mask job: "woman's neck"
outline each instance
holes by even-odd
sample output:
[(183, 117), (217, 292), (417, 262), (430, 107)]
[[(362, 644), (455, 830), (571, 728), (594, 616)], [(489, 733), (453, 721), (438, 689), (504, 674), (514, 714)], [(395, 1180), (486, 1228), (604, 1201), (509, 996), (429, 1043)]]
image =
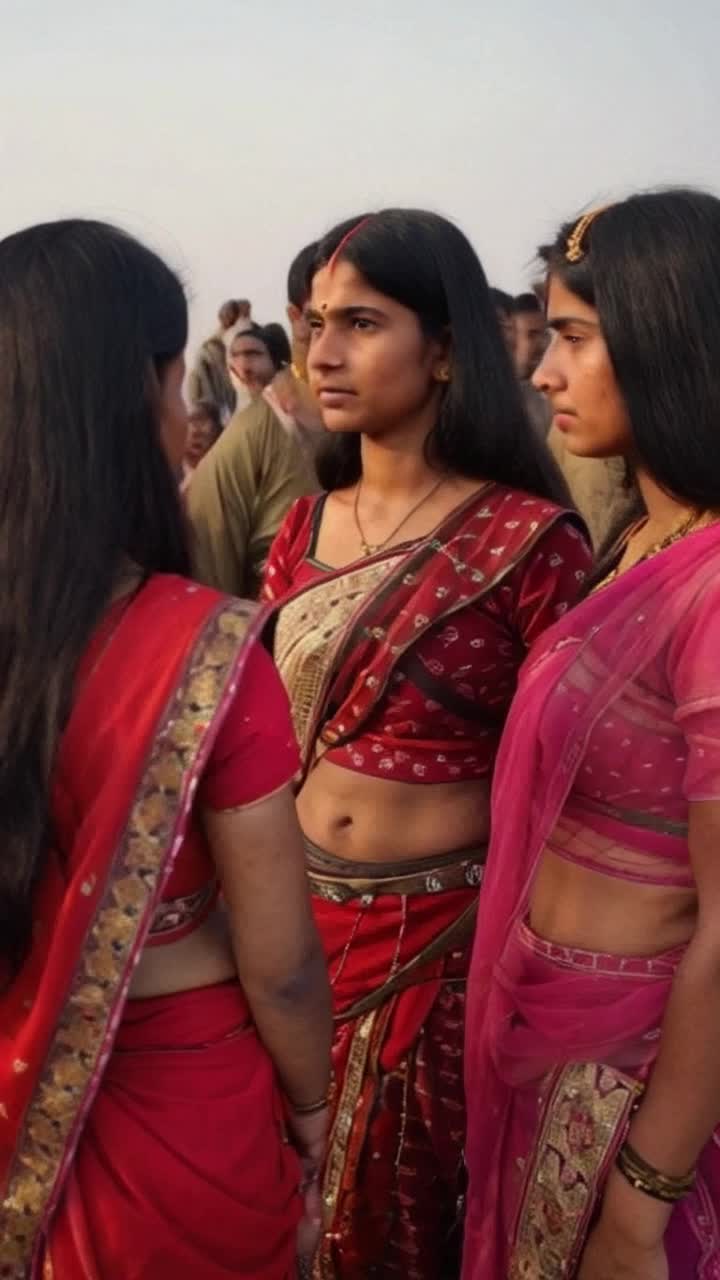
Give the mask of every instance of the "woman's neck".
[(411, 498), (437, 480), (442, 473), (440, 469), (434, 467), (427, 461), (424, 451), (417, 448), (417, 435), (411, 442), (397, 437), (379, 441), (363, 435), (361, 445), (363, 489), (381, 498), (406, 497)]
[(648, 514), (647, 528), (660, 534), (670, 532), (683, 518), (695, 509), (693, 504), (675, 497), (662, 489), (648, 473), (639, 468), (636, 472), (637, 483)]

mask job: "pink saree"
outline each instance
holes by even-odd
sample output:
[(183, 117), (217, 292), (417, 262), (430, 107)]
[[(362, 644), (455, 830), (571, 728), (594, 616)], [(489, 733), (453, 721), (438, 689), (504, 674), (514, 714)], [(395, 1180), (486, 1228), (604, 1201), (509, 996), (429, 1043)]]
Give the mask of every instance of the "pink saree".
[[(543, 847), (572, 849), (572, 859), (606, 875), (663, 885), (692, 885), (686, 838), (688, 802), (720, 797), (720, 529), (715, 526), (694, 533), (599, 591), (543, 634), (526, 662), (498, 757), (493, 790), (492, 840), (481, 901), (468, 992), (466, 1034), (467, 1162), (470, 1175), (463, 1280), (568, 1280), (575, 1275), (609, 1170), (656, 1056), (666, 1004), (683, 949), (641, 959), (559, 946), (535, 936), (527, 922), (531, 887)], [(666, 1240), (671, 1280), (718, 1280), (720, 1273), (720, 1132), (716, 1132), (701, 1157), (697, 1187), (673, 1212)], [(601, 837), (582, 844), (582, 832)]]

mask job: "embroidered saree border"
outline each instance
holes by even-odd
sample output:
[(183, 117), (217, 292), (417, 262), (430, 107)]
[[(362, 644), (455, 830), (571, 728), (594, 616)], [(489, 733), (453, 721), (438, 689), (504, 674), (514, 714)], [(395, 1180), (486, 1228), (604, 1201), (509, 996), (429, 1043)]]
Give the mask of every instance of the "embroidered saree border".
[[(304, 762), (308, 763), (317, 735), (317, 709), (321, 706), (330, 681), (334, 678), (337, 651), (343, 643), (344, 630), (358, 610), (363, 608), (369, 595), (382, 581), (388, 572), (404, 556), (395, 554), (378, 561), (355, 563), (332, 578), (315, 581), (307, 588), (281, 605), (275, 627), (274, 656), (277, 667), (291, 696), (291, 706), (294, 727)], [(303, 655), (307, 648), (307, 636), (316, 636), (319, 632), (327, 633), (327, 648), (317, 651), (311, 674), (307, 674)], [(296, 671), (300, 660), (301, 674)]]
[(177, 828), (189, 791), (191, 775), (201, 753), (207, 730), (232, 681), (240, 643), (246, 640), (251, 616), (245, 604), (224, 602), (206, 621), (155, 734), (126, 826), (113, 860), (105, 893), (98, 907), (39, 1077), (37, 1088), (24, 1117), (0, 1209), (0, 1274), (8, 1280), (26, 1280), (46, 1219), (60, 1190), (61, 1176), (77, 1144), (82, 1123), (108, 1058), (137, 955), (150, 922), (152, 910), (167, 872), (168, 854), (176, 848)]
[[(560, 519), (570, 514), (558, 508), (546, 509), (543, 499), (525, 496), (519, 506), (538, 507), (538, 519), (528, 520), (528, 531), (516, 546), (487, 546), (482, 568), (478, 567), (478, 538), (490, 539), (497, 522), (514, 529), (520, 524), (506, 525), (512, 513), (505, 504), (522, 496), (488, 481), (457, 507), (425, 541), (346, 567), (305, 585), (279, 605), (275, 633), (275, 659), (291, 698), (296, 733), (300, 741), (305, 773), (315, 758), (313, 747), (321, 751), (351, 742), (383, 695), (396, 665), (427, 630), (477, 602), (502, 582), (528, 555), (542, 536)], [(399, 630), (393, 625), (406, 614), (416, 592), (428, 586), (426, 569), (435, 560), (438, 578), (431, 602), (424, 599), (411, 624), (407, 618)], [(328, 640), (326, 647), (313, 654), (313, 668), (309, 673), (298, 660), (298, 649), (309, 632)], [(373, 670), (373, 661), (384, 662), (383, 651), (387, 659), (383, 669)], [(463, 543), (471, 548), (465, 559)]]
[(313, 1280), (334, 1280), (335, 1272), (330, 1254), (328, 1234), (334, 1222), (345, 1174), (348, 1153), (359, 1109), (369, 1062), (372, 1072), (376, 1072), (380, 1047), (390, 1011), (388, 1006), (383, 1010), (374, 1009), (363, 1016), (354, 1029), (342, 1086), (338, 1098), (328, 1143), (328, 1151), (323, 1182), (323, 1223), (325, 1233), (316, 1256), (313, 1269)]
[(550, 1078), (544, 1116), (535, 1149), (525, 1172), (525, 1183), (509, 1261), (508, 1280), (568, 1280), (577, 1264), (604, 1175), (621, 1141), (634, 1105), (643, 1089), (641, 1084), (613, 1068), (595, 1063), (572, 1063)]
[[(353, 703), (352, 708), (353, 725), (323, 726), (322, 737), (325, 745), (335, 747), (352, 740), (384, 693), (397, 663), (427, 631), (452, 617), (464, 609), (476, 604), (498, 586), (527, 556), (542, 536), (566, 513), (558, 509), (545, 523), (533, 522), (531, 532), (513, 554), (502, 560), (491, 573), (470, 565), (453, 552), (453, 548), (459, 541), (476, 539), (477, 534), (456, 532), (443, 541), (435, 537), (407, 556), (407, 562), (388, 578), (373, 598), (372, 607), (376, 612), (383, 603), (391, 604), (398, 590), (415, 586), (421, 578), (426, 565), (435, 556), (442, 557), (450, 567), (455, 584), (464, 583), (468, 589), (460, 593), (454, 601), (433, 614), (417, 615), (414, 627), (407, 634), (403, 642), (389, 646), (392, 659), (382, 679), (372, 674), (363, 678), (363, 689), (371, 690), (371, 700), (365, 709)], [(340, 666), (340, 658), (353, 655), (370, 638), (379, 644), (388, 643), (391, 628), (389, 624), (365, 625), (361, 612), (346, 633), (334, 656)], [(328, 689), (336, 702), (341, 703), (350, 695), (350, 687), (339, 692), (330, 685)], [(398, 603), (395, 612), (401, 614), (405, 606)], [(503, 514), (499, 508), (492, 518), (499, 518)], [(477, 517), (482, 517), (488, 508), (484, 507)], [(319, 713), (317, 724), (323, 718)]]

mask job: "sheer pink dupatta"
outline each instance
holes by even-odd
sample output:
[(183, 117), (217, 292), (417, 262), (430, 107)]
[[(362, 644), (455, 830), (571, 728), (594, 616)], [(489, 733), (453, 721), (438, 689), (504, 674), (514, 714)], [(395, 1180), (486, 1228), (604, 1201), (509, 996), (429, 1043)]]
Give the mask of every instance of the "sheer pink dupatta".
[[(512, 1090), (496, 1069), (498, 1048), (512, 1011), (497, 968), (509, 936), (527, 912), (532, 881), (541, 852), (557, 822), (579, 766), (591, 727), (637, 675), (670, 643), (671, 658), (693, 668), (693, 683), (684, 712), (720, 704), (720, 642), (714, 646), (718, 661), (708, 658), (707, 623), (716, 607), (720, 628), (720, 527), (714, 526), (697, 532), (640, 565), (588, 599), (547, 631), (528, 656), (501, 744), (493, 786), (491, 849), (482, 890), (468, 990), (466, 1030), (466, 1081), (468, 1108), (467, 1161), (470, 1175), (464, 1273), (465, 1280), (499, 1280), (504, 1274), (498, 1227), (505, 1120)], [(547, 1008), (550, 1022), (557, 1010)]]

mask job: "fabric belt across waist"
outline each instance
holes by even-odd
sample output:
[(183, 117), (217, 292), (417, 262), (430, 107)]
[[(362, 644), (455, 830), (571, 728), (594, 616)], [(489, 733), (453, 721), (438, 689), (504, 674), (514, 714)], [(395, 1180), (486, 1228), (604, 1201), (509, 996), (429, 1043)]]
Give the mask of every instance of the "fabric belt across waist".
[[(449, 890), (478, 889), (481, 883), (487, 847), (477, 847), (419, 860), (372, 863), (352, 862), (335, 857), (305, 838), (306, 864), (312, 893), (326, 901), (340, 905), (356, 900), (360, 908), (370, 908), (375, 898), (384, 895), (434, 895)], [(422, 976), (427, 966), (455, 949), (467, 946), (473, 935), (479, 895), (475, 893), (456, 919), (443, 929), (417, 954), (402, 966), (384, 983), (335, 1016), (336, 1023), (352, 1020), (381, 1006), (386, 1000), (423, 980)]]
[(364, 900), (367, 905), (375, 898), (384, 894), (407, 896), (439, 893), (444, 891), (465, 888), (478, 888), (481, 884), (487, 850), (486, 845), (460, 850), (444, 855), (409, 861), (379, 862), (354, 862), (335, 857), (305, 838), (306, 864), (312, 893), (328, 901), (340, 904), (357, 899)]

